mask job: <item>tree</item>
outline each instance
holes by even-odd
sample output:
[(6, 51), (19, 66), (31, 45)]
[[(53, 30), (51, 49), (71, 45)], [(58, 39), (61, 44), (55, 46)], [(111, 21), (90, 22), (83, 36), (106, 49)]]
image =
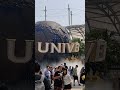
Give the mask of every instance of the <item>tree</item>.
[(107, 30), (103, 31), (99, 30), (94, 30), (96, 29), (92, 30), (91, 31), (91, 32), (86, 34), (86, 41), (95, 40), (102, 39), (106, 41), (107, 43), (106, 58), (104, 62), (103, 60), (105, 67), (103, 67), (107, 70), (110, 70), (108, 69), (112, 66), (115, 66), (120, 64), (120, 43), (117, 41), (118, 40), (111, 38), (117, 34), (115, 32), (111, 32)]
[(73, 38), (72, 42), (78, 42), (80, 45), (79, 52), (77, 53), (72, 53), (72, 55), (76, 56), (80, 56), (85, 54), (85, 43), (84, 43), (78, 38)]

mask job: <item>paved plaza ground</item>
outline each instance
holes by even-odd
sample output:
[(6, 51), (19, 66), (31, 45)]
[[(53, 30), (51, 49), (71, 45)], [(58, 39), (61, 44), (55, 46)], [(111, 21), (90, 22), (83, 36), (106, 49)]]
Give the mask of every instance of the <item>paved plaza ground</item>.
[(75, 86), (71, 89), (74, 90), (85, 90), (83, 88), (85, 87), (82, 86)]
[(96, 81), (90, 81), (86, 82), (86, 85), (85, 90), (113, 90), (113, 86), (112, 82), (105, 80), (98, 80)]

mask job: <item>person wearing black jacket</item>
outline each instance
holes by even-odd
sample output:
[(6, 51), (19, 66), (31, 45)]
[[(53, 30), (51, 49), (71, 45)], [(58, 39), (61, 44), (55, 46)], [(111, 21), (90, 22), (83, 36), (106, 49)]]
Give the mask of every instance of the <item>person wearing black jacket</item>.
[(80, 79), (80, 83), (84, 85), (85, 85), (85, 78), (86, 72), (85, 74), (85, 69), (83, 69), (82, 73), (81, 71)]
[(62, 68), (61, 66), (58, 66), (57, 70), (54, 75), (53, 80), (54, 78), (54, 90), (62, 90), (63, 86), (63, 81)]

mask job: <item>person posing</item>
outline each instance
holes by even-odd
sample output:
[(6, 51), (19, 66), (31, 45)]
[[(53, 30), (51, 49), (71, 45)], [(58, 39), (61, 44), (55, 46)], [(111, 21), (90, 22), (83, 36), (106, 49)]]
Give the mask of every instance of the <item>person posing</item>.
[(54, 90), (62, 90), (63, 81), (62, 78), (63, 77), (62, 74), (62, 67), (60, 66), (59, 65), (57, 69), (56, 67), (56, 71), (53, 78), (54, 80)]
[(64, 69), (63, 72), (63, 80), (64, 86), (64, 90), (71, 90), (72, 86), (72, 80), (70, 75), (68, 74), (67, 69)]

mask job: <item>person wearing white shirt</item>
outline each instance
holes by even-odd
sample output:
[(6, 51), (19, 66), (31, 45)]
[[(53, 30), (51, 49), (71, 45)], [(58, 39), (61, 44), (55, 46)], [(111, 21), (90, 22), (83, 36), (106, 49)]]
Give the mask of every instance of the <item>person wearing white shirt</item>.
[(68, 72), (67, 69), (64, 69), (63, 72), (63, 78), (64, 86), (64, 90), (71, 90), (72, 86), (72, 80), (70, 75), (66, 73)]
[(40, 69), (40, 65), (37, 63), (35, 63), (35, 90), (45, 90), (45, 87), (43, 82), (44, 78)]
[(39, 78), (40, 75), (40, 79), (39, 80), (35, 80), (35, 90), (45, 90), (45, 87), (43, 81), (44, 81), (44, 77), (41, 72), (39, 73), (35, 73), (35, 77), (36, 79)]

